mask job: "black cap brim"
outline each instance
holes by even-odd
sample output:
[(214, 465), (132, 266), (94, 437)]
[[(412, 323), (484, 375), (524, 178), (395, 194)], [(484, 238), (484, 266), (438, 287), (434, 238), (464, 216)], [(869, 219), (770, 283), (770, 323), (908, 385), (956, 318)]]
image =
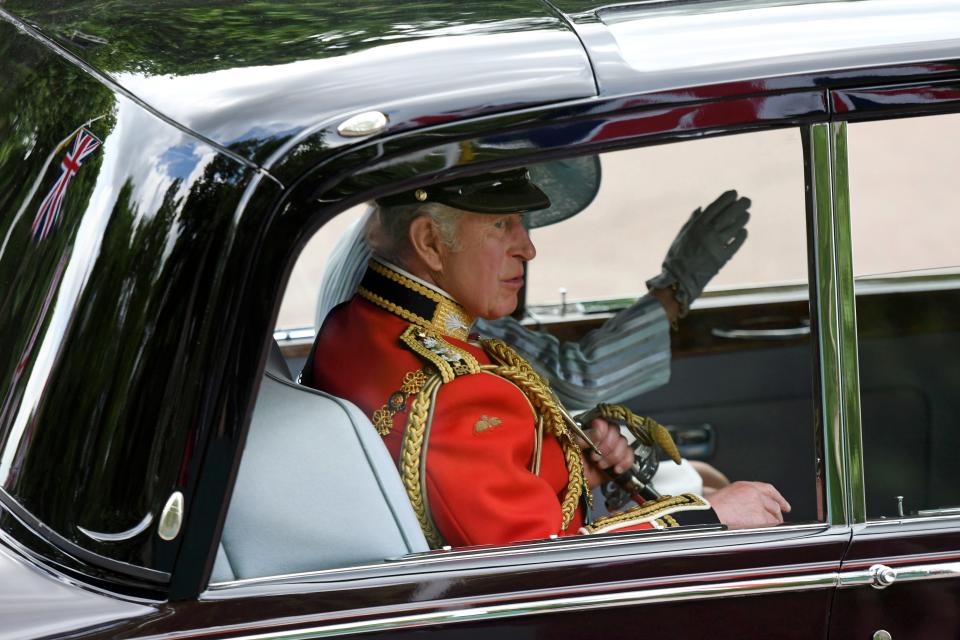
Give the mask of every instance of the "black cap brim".
[(551, 203), (547, 195), (531, 182), (530, 175), (526, 168), (521, 168), (478, 175), (441, 183), (426, 185), (410, 191), (384, 197), (377, 201), (383, 206), (391, 206), (435, 202), (468, 212), (490, 214), (526, 213), (548, 208)]
[(548, 161), (528, 167), (489, 173), (428, 185), (378, 199), (380, 206), (410, 205), (435, 202), (469, 212), (491, 214), (523, 213), (528, 228), (543, 227), (569, 218), (585, 208), (593, 201), (599, 189), (601, 174), (599, 158), (595, 155), (576, 158)]

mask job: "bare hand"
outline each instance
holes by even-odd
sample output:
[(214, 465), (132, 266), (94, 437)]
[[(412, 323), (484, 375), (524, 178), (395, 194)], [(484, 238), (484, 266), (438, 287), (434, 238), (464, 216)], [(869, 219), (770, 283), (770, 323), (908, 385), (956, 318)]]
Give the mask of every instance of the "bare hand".
[[(602, 451), (602, 456), (589, 449), (585, 450), (585, 474), (591, 486), (598, 486), (607, 480), (603, 470), (611, 468), (618, 474), (628, 470), (634, 462), (634, 452), (620, 432), (619, 427), (600, 418), (596, 418), (591, 421), (589, 427), (585, 430), (592, 442)], [(586, 448), (587, 443), (578, 438), (580, 446)]]
[(737, 481), (710, 494), (709, 501), (722, 523), (733, 529), (774, 526), (783, 522), (783, 513), (791, 511), (790, 505), (772, 485), (763, 482)]

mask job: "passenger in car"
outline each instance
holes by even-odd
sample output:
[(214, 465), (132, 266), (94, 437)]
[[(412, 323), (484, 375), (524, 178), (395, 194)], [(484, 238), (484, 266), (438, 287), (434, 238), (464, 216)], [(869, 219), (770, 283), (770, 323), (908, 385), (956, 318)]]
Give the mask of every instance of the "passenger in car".
[(586, 442), (576, 439), (544, 381), (523, 358), (500, 340), (478, 340), (469, 333), (476, 317), (495, 319), (513, 312), (523, 280), (523, 265), (536, 254), (520, 214), (550, 206), (547, 196), (530, 181), (526, 170), (515, 170), (421, 188), (380, 200), (376, 222), (380, 226), (372, 260), (355, 297), (332, 312), (321, 330), (304, 382), (354, 402), (370, 416), (396, 461), (413, 507), (431, 545), (497, 544), (560, 535), (662, 527), (719, 520), (734, 528), (778, 524), (790, 506), (770, 484), (739, 482), (713, 493), (710, 502), (692, 494), (667, 497), (591, 523), (585, 521), (584, 499), (590, 483), (599, 483), (603, 469), (626, 470), (634, 455), (616, 428), (600, 418), (592, 421), (587, 434), (604, 455), (581, 457)]
[[(648, 293), (578, 341), (561, 342), (549, 333), (529, 329), (509, 315), (492, 321), (477, 317), (473, 328), (480, 335), (505, 341), (545, 377), (563, 405), (572, 409), (587, 409), (601, 402), (621, 402), (668, 383), (670, 368), (670, 328), (688, 314), (690, 305), (719, 270), (736, 252), (746, 239), (750, 200), (730, 190), (706, 207), (693, 212), (672, 243), (659, 275), (647, 281)], [(367, 238), (379, 228), (371, 223), (374, 207), (369, 208), (339, 239), (328, 259), (321, 282), (315, 325), (319, 329), (330, 310), (354, 296), (372, 253)], [(662, 465), (652, 483), (662, 492), (672, 493), (713, 491), (729, 484), (723, 474), (707, 463), (683, 460), (680, 465)], [(555, 223), (575, 214), (590, 202), (565, 192), (561, 194), (567, 210), (554, 206), (535, 217), (527, 217), (528, 228)], [(550, 199), (563, 187), (553, 163), (544, 163), (538, 183)]]
[[(664, 261), (662, 273), (647, 281), (648, 293), (576, 342), (562, 342), (548, 333), (529, 329), (510, 316), (489, 320), (478, 318), (475, 328), (481, 335), (503, 339), (545, 376), (562, 402), (570, 408), (589, 408), (601, 402), (620, 402), (666, 384), (669, 378), (670, 348), (669, 328), (687, 315), (690, 306), (711, 279), (736, 252), (746, 239), (750, 201), (731, 190), (724, 193), (704, 209), (694, 211), (673, 242)], [(333, 307), (350, 299), (357, 289), (371, 254), (366, 238), (371, 232), (372, 206), (337, 242), (326, 264), (320, 288), (315, 324), (318, 329)], [(559, 222), (559, 216), (543, 216), (540, 220)]]

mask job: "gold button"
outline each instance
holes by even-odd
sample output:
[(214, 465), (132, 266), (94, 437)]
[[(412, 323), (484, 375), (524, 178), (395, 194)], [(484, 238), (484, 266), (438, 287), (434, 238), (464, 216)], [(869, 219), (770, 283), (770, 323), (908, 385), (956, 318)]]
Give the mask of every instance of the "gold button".
[(417, 189), (414, 194), (415, 198), (419, 201), (422, 202), (427, 200), (427, 192), (422, 189)]

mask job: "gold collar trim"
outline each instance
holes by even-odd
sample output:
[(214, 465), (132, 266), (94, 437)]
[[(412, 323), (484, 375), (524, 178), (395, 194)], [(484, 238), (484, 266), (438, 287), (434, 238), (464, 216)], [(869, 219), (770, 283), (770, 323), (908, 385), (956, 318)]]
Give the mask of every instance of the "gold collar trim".
[(400, 317), (417, 325), (460, 340), (467, 340), (471, 328), (475, 319), (454, 300), (438, 291), (416, 281), (393, 268), (375, 259), (371, 259), (357, 292), (360, 296), (378, 306)]

